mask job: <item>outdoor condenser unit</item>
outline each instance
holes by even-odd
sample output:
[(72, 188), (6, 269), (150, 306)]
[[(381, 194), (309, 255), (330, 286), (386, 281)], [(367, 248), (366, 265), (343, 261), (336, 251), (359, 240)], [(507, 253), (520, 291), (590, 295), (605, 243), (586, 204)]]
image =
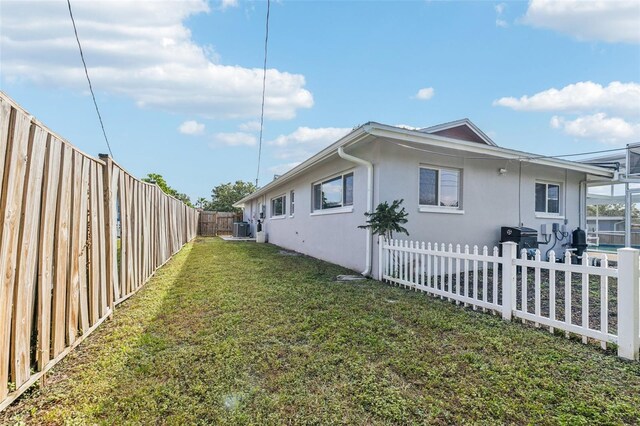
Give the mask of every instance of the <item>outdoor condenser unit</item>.
[(249, 224), (246, 222), (234, 222), (233, 229), (233, 236), (239, 238), (245, 238), (248, 236), (249, 232)]

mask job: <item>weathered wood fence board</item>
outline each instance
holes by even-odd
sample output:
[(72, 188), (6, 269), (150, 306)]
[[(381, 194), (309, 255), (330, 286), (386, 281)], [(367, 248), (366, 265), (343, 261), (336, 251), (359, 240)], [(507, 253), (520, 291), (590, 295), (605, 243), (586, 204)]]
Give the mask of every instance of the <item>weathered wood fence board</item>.
[[(0, 92), (0, 235), (0, 411), (41, 377), (111, 315), (115, 306), (138, 291), (154, 272), (197, 233), (198, 212), (164, 193), (157, 186), (136, 179), (108, 157), (94, 158), (82, 152), (50, 131), (4, 94)], [(117, 231), (120, 221), (120, 238)]]
[(9, 127), (11, 111), (11, 104), (4, 99), (0, 97), (0, 188), (2, 188), (4, 173), (6, 151), (8, 140)]
[(203, 236), (208, 236), (227, 235), (233, 233), (233, 224), (235, 221), (242, 220), (242, 216), (234, 212), (201, 211), (198, 220), (198, 235)]
[(31, 248), (36, 246), (39, 221), (38, 216), (41, 198), (43, 165), (46, 146), (46, 133), (38, 129), (31, 128), (29, 140), (29, 149), (25, 193), (23, 199), (23, 212), (20, 227), (20, 244), (18, 253), (16, 281), (14, 301), (14, 314), (11, 341), (13, 362), (11, 366), (11, 375), (15, 378), (16, 386), (20, 386), (29, 379), (30, 359), (30, 335), (33, 315), (32, 310), (34, 303), (35, 286), (37, 277), (36, 260), (37, 251)]
[(79, 254), (80, 273), (79, 276), (79, 294), (80, 298), (79, 307), (80, 324), (81, 334), (90, 328), (89, 315), (88, 292), (88, 277), (86, 273), (89, 261), (89, 255), (87, 247), (88, 238), (87, 231), (89, 223), (88, 212), (88, 206), (89, 202), (87, 194), (89, 194), (91, 162), (88, 158), (84, 158), (81, 179), (81, 195), (80, 210), (81, 212), (79, 228), (81, 231), (79, 235), (79, 246), (81, 250)]
[(7, 386), (2, 384), (7, 383), (10, 357), (10, 339), (15, 278), (17, 255), (19, 244), (19, 223), (22, 210), (22, 198), (25, 179), (28, 146), (29, 120), (27, 115), (18, 114), (13, 109), (10, 115), (9, 131), (6, 144), (7, 149), (0, 209), (2, 213), (2, 234), (0, 238), (0, 284), (0, 308), (0, 400), (7, 396), (8, 390)]
[(54, 271), (53, 290), (52, 313), (52, 345), (53, 357), (57, 356), (61, 353), (65, 346), (64, 322), (65, 318), (66, 302), (66, 287), (68, 267), (68, 257), (69, 245), (68, 228), (69, 224), (71, 180), (69, 176), (71, 167), (72, 149), (65, 144), (62, 144), (62, 155), (59, 182), (60, 186), (58, 194), (55, 232), (56, 236), (54, 250)]
[(44, 171), (43, 192), (40, 216), (40, 231), (38, 273), (37, 308), (37, 349), (36, 356), (38, 361), (37, 370), (42, 371), (50, 359), (50, 332), (51, 310), (51, 293), (53, 286), (55, 219), (55, 210), (58, 191), (61, 144), (55, 137), (48, 136), (47, 149)]

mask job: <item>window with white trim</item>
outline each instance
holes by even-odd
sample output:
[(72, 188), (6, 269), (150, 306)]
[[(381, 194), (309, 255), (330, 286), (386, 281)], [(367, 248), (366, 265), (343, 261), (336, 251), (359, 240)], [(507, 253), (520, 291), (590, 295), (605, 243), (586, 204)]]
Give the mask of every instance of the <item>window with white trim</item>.
[(316, 211), (343, 207), (353, 205), (353, 173), (348, 173), (343, 175), (337, 176), (319, 183), (313, 184), (313, 210)]
[(290, 213), (289, 211), (290, 216), (293, 216), (295, 212), (295, 192), (296, 191), (292, 190), (290, 192)]
[(271, 199), (271, 217), (285, 216), (286, 211), (286, 195), (282, 195)]
[(560, 215), (560, 195), (561, 185), (557, 183), (535, 182), (535, 213), (552, 214)]
[(443, 168), (427, 167), (420, 167), (419, 206), (455, 209), (460, 209), (460, 182), (460, 170)]

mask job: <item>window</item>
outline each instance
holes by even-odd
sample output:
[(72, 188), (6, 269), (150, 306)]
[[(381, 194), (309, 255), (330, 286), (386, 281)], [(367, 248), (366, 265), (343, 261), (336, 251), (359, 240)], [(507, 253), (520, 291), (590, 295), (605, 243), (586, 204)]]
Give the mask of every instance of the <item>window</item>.
[(295, 212), (295, 191), (291, 190), (293, 191), (290, 191), (290, 216), (293, 216)]
[(313, 185), (313, 211), (336, 208), (353, 205), (353, 173), (348, 173)]
[(560, 214), (560, 185), (551, 183), (535, 183), (535, 210), (537, 213)]
[(420, 167), (420, 174), (419, 203), (422, 206), (430, 206), (457, 209), (460, 207), (460, 170), (448, 169)]
[(286, 211), (285, 205), (286, 201), (285, 199), (285, 195), (281, 195), (281, 196), (271, 199), (271, 217), (273, 217), (284, 216)]

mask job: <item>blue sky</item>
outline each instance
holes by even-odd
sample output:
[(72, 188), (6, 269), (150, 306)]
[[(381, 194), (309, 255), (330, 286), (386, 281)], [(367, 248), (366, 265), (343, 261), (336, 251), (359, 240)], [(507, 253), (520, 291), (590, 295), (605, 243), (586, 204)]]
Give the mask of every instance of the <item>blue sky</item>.
[[(360, 124), (370, 121), (420, 127), (468, 117), (502, 146), (542, 154), (553, 155), (617, 147), (640, 140), (640, 2), (609, 1), (457, 2), (415, 1), (398, 2), (282, 1), (271, 3), (265, 127), (260, 182), (264, 184)], [(211, 188), (221, 182), (256, 179), (266, 2), (225, 1), (72, 1), (78, 30), (98, 101), (116, 161), (139, 177), (151, 172), (163, 174), (171, 185), (192, 197), (209, 196)], [(55, 131), (86, 152), (96, 155), (107, 150), (88, 92), (65, 0), (2, 2), (0, 6), (0, 88)]]

